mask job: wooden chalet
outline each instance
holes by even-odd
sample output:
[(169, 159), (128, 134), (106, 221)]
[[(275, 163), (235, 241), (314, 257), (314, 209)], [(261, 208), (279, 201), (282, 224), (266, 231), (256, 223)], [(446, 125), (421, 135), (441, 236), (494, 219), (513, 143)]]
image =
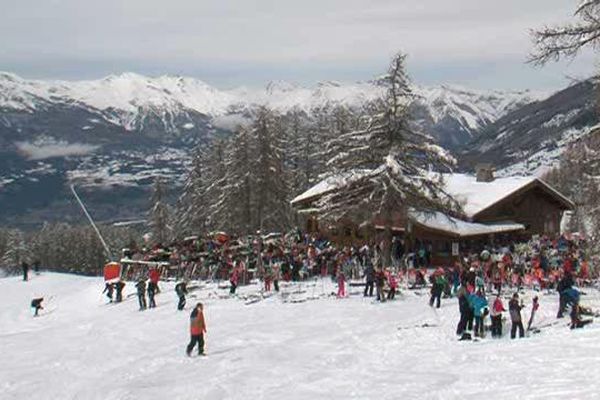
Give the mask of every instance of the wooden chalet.
[[(392, 228), (396, 236), (403, 241), (406, 251), (414, 251), (423, 246), (431, 253), (431, 259), (440, 261), (457, 256), (461, 251), (476, 250), (488, 244), (497, 244), (511, 240), (528, 238), (532, 235), (555, 235), (560, 233), (560, 225), (564, 212), (575, 209), (573, 202), (538, 177), (516, 177), (494, 178), (492, 169), (488, 166), (479, 166), (477, 175), (459, 174), (444, 174), (444, 180), (447, 192), (460, 202), (464, 214), (451, 216), (440, 213), (427, 213), (412, 211), (394, 213)], [(314, 204), (323, 195), (335, 190), (361, 174), (360, 173), (328, 178), (292, 200), (292, 204), (304, 220), (305, 228), (308, 232), (319, 232), (332, 240), (341, 244), (360, 244), (376, 237), (378, 229), (383, 230), (383, 225), (376, 216), (370, 226), (359, 226), (349, 220), (340, 221), (334, 225), (320, 224)]]

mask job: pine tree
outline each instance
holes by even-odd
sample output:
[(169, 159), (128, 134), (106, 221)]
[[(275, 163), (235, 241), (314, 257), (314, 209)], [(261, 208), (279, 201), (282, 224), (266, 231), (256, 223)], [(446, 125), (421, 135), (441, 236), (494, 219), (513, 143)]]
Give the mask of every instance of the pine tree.
[(166, 199), (166, 188), (162, 177), (157, 177), (154, 182), (151, 200), (152, 207), (149, 216), (149, 227), (151, 228), (154, 242), (158, 244), (166, 244), (171, 235), (171, 231), (169, 217), (169, 208)]
[(336, 155), (328, 162), (336, 174), (346, 179), (346, 184), (322, 197), (318, 204), (321, 213), (324, 217), (336, 220), (346, 216), (369, 222), (378, 214), (386, 222), (383, 265), (389, 265), (391, 246), (391, 223), (393, 210), (402, 210), (406, 212), (411, 208), (424, 211), (445, 210), (452, 209), (458, 212), (458, 205), (445, 193), (441, 175), (431, 173), (430, 169), (449, 170), (454, 161), (446, 152), (436, 145), (430, 136), (412, 130), (410, 126), (409, 106), (413, 97), (405, 67), (405, 55), (399, 54), (393, 58), (387, 74), (379, 80), (386, 92), (382, 99), (373, 106), (373, 112), (369, 117), (365, 128), (341, 135), (333, 141)]
[(13, 229), (8, 232), (6, 246), (6, 250), (2, 258), (2, 264), (10, 268), (14, 268), (19, 267), (21, 263), (29, 261), (29, 248), (23, 232), (18, 229)]

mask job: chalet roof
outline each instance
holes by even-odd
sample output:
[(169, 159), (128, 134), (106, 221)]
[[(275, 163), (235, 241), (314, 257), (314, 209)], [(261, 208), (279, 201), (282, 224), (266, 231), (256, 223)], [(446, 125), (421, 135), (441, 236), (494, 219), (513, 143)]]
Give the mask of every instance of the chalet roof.
[[(533, 186), (537, 186), (548, 193), (560, 203), (564, 209), (573, 209), (574, 205), (570, 200), (538, 177), (512, 177), (498, 178), (490, 182), (477, 182), (476, 176), (465, 174), (444, 174), (444, 178), (447, 192), (460, 202), (467, 218), (471, 219), (480, 213), (519, 191), (526, 190)], [(356, 179), (363, 177), (371, 171), (359, 171), (330, 177), (320, 182), (305, 192), (293, 199), (291, 203), (294, 206), (309, 202)]]
[(525, 230), (525, 226), (514, 222), (490, 223), (485, 224), (469, 222), (448, 216), (446, 214), (439, 212), (426, 213), (413, 211), (409, 215), (412, 222), (425, 228), (460, 238), (474, 236), (518, 231)]

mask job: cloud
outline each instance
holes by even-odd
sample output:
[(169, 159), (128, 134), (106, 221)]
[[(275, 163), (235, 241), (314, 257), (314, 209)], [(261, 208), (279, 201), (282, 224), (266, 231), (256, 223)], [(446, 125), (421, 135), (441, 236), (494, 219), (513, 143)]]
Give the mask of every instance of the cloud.
[(229, 115), (218, 116), (212, 119), (212, 125), (217, 128), (230, 131), (233, 131), (240, 127), (246, 127), (250, 125), (252, 121), (240, 114), (227, 114)]
[(78, 143), (69, 143), (60, 141), (62, 142), (44, 143), (19, 142), (15, 143), (20, 153), (30, 160), (38, 160), (57, 157), (75, 156), (88, 154), (96, 150), (100, 146)]
[[(272, 71), (273, 79), (306, 80), (335, 79), (339, 76), (367, 79), (385, 69), (390, 57), (400, 49), (410, 54), (411, 72), (417, 76), (424, 66), (444, 72), (448, 65), (496, 63), (499, 67), (522, 64), (531, 48), (529, 29), (570, 20), (576, 5), (575, 0), (513, 0), (493, 1), (471, 0), (306, 0), (300, 1), (262, 0), (179, 0), (171, 3), (161, 0), (106, 0), (99, 2), (86, 2), (79, 0), (0, 0), (0, 56), (4, 67), (13, 67), (18, 74), (25, 71), (38, 76), (50, 73), (70, 78), (133, 70), (142, 73), (176, 73), (193, 74), (212, 83), (237, 84), (265, 78), (263, 71)], [(493, 82), (496, 71), (488, 70), (486, 80)], [(555, 80), (563, 80), (562, 73), (554, 73)], [(430, 76), (421, 73), (421, 79), (426, 81)], [(472, 71), (465, 71), (462, 76), (467, 78)]]

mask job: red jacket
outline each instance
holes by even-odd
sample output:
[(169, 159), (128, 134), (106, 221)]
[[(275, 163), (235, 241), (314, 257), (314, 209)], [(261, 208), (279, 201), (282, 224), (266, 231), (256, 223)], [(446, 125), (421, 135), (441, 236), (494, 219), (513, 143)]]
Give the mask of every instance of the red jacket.
[(204, 317), (203, 312), (197, 312), (199, 313), (195, 316), (197, 317), (192, 317), (190, 321), (190, 331), (191, 335), (200, 335), (206, 332), (206, 325)]
[(156, 284), (159, 282), (160, 276), (160, 272), (156, 269), (151, 269), (149, 273), (149, 277), (151, 282)]

